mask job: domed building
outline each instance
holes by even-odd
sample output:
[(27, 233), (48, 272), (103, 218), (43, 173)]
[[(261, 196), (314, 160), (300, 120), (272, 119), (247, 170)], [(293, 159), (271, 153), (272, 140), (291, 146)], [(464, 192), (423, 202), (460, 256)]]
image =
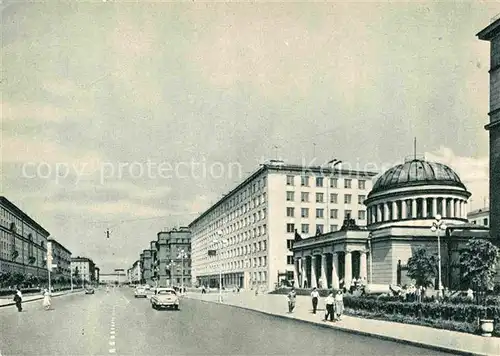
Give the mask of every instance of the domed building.
[[(431, 254), (439, 252), (437, 234), (440, 233), (440, 243), (443, 286), (452, 289), (462, 289), (459, 255), (461, 247), (472, 237), (488, 237), (488, 228), (467, 223), (467, 202), (471, 195), (456, 173), (448, 166), (415, 157), (389, 169), (378, 177), (371, 191), (364, 202), (367, 208), (367, 228), (358, 227), (350, 216), (346, 217), (343, 227), (338, 231), (296, 241), (293, 249), (296, 262), (296, 284), (302, 286), (317, 286), (319, 275), (324, 282), (324, 287), (350, 286), (353, 279), (360, 279), (372, 284), (394, 284), (403, 285), (412, 283), (407, 276), (406, 267), (408, 260), (418, 248), (424, 248)], [(438, 216), (442, 229), (431, 229)]]

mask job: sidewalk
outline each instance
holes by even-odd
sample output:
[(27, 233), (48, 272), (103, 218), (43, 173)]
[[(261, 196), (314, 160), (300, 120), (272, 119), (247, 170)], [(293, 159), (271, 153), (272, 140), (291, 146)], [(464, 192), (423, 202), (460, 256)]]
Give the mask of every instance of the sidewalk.
[[(3, 307), (15, 305), (15, 304), (13, 300), (13, 295), (6, 298), (1, 298), (0, 301), (0, 308)], [(22, 303), (24, 303), (43, 299), (43, 295), (39, 294), (37, 294), (33, 295), (23, 296), (23, 300)], [(69, 291), (56, 292), (52, 294), (52, 297), (57, 297), (73, 293), (83, 292), (83, 289), (74, 289), (74, 291), (72, 292), (68, 290)]]
[[(500, 338), (486, 338), (481, 336), (415, 325), (368, 319), (347, 316), (343, 316), (342, 320), (334, 323), (322, 321), (325, 307), (324, 298), (320, 298), (318, 314), (312, 314), (312, 308), (309, 296), (297, 296), (295, 311), (291, 315), (287, 311), (287, 298), (283, 295), (275, 295), (263, 294), (255, 296), (253, 292), (245, 292), (236, 293), (223, 293), (223, 303), (230, 306), (248, 309), (280, 317), (298, 320), (343, 331), (380, 338), (432, 349), (466, 355), (500, 355)], [(214, 291), (208, 294), (204, 294), (193, 292), (188, 293), (185, 298), (197, 299), (209, 302), (217, 302), (219, 294)]]

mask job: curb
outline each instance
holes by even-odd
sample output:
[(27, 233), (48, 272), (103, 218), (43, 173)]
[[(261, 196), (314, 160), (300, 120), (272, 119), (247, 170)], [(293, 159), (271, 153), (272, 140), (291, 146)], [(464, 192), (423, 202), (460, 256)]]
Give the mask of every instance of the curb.
[[(41, 296), (34, 299), (32, 299), (24, 301), (21, 303), (23, 304), (35, 301), (37, 301), (41, 300), (45, 297)], [(84, 291), (77, 291), (77, 292), (61, 294), (52, 296), (52, 298), (54, 298), (64, 296), (66, 295), (79, 293)], [(0, 308), (10, 306), (14, 306), (15, 304), (15, 302), (11, 302), (6, 304), (0, 305)]]
[(347, 333), (371, 337), (383, 340), (395, 342), (412, 346), (416, 346), (427, 349), (437, 351), (451, 353), (456, 355), (473, 356), (490, 356), (494, 354), (476, 353), (468, 351), (460, 350), (442, 346), (426, 344), (420, 342), (401, 339), (394, 337), (383, 335), (347, 328), (332, 324), (324, 324), (316, 322), (285, 315), (277, 314), (265, 311), (254, 309), (247, 307), (235, 305), (220, 303), (217, 301), (211, 301), (192, 298), (187, 299), (202, 301), (201, 302), (216, 304), (222, 304), (225, 306), (251, 311), (274, 317), (306, 323)]

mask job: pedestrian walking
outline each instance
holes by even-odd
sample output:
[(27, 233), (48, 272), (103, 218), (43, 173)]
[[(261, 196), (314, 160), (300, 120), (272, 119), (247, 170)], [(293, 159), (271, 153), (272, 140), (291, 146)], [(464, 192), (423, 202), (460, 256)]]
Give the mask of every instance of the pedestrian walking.
[(319, 293), (317, 290), (317, 288), (313, 288), (313, 291), (311, 292), (312, 304), (313, 310), (313, 314), (316, 314), (319, 297)]
[(343, 294), (342, 290), (339, 290), (335, 296), (335, 318), (336, 320), (340, 320), (342, 316), (344, 311)]
[(43, 306), (45, 310), (49, 310), (51, 307), (51, 294), (48, 289), (45, 289), (44, 292), (44, 296), (42, 306)]
[(296, 293), (294, 288), (292, 288), (287, 297), (288, 299), (288, 309), (289, 313), (292, 313), (295, 307), (296, 297)]
[(16, 288), (16, 292), (13, 299), (18, 310), (18, 312), (22, 312), (22, 294), (19, 288)]
[(334, 307), (335, 300), (334, 296), (334, 292), (333, 291), (329, 293), (329, 294), (325, 299), (326, 310), (325, 313), (324, 321), (328, 321), (328, 319), (331, 321), (333, 321), (335, 316)]

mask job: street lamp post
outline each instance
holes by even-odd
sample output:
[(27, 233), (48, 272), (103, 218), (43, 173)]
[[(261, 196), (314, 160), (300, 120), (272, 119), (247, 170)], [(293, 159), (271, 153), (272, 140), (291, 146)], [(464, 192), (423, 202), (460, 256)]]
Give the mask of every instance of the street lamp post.
[(442, 293), (442, 283), (441, 262), (441, 257), (440, 238), (440, 234), (441, 230), (446, 230), (446, 225), (442, 218), (440, 214), (436, 215), (436, 216), (431, 228), (431, 231), (436, 232), (437, 236), (438, 250), (438, 299), (441, 299)]
[(172, 268), (175, 264), (173, 260), (170, 260), (170, 263), (166, 265), (166, 267), (169, 271), (170, 272), (169, 275), (170, 279), (169, 277), (169, 286), (172, 287), (173, 287), (172, 278), (173, 273), (172, 272)]
[(369, 278), (370, 284), (373, 284), (373, 260), (372, 245), (371, 240), (373, 236), (371, 233), (370, 233), (368, 237), (369, 259)]
[(178, 258), (181, 258), (181, 275), (182, 273), (181, 280), (181, 293), (185, 292), (184, 291), (184, 258), (187, 258), (188, 256), (186, 252), (185, 252), (183, 248), (179, 253)]
[(222, 238), (223, 233), (220, 231), (218, 231), (217, 234), (221, 240), (214, 239), (214, 244), (216, 244), (217, 249), (217, 245), (220, 241), (220, 248), (218, 248), (221, 252), (216, 254), (219, 255), (218, 261), (219, 259), (219, 302), (222, 303), (222, 265), (221, 261), (222, 261), (221, 251), (223, 247), (225, 242)]

